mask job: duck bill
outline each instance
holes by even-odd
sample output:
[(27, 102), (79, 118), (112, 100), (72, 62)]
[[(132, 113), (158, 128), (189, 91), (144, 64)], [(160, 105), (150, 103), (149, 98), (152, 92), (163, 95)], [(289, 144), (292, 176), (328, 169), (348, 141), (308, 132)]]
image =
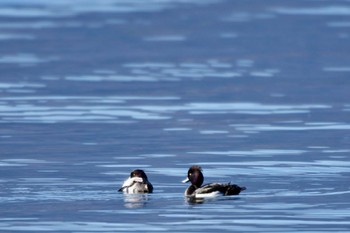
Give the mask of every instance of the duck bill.
[(186, 179), (183, 180), (182, 183), (186, 183), (190, 181), (187, 177)]

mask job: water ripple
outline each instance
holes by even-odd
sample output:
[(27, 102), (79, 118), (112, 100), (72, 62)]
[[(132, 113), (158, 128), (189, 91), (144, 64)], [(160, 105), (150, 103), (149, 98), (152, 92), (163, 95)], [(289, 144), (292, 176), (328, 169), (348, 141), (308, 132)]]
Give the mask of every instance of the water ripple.
[(15, 54), (13, 55), (6, 55), (0, 56), (0, 63), (10, 64), (14, 64), (23, 65), (23, 64), (28, 65), (32, 65), (45, 62), (49, 62), (54, 61), (59, 59), (56, 57), (45, 57), (47, 58), (41, 57), (36, 56), (38, 55), (30, 54)]
[(138, 232), (146, 230), (149, 231), (165, 231), (166, 228), (158, 226), (154, 226), (153, 224), (139, 223), (130, 224), (126, 223), (104, 222), (98, 222), (90, 221), (86, 222), (66, 221), (33, 221), (31, 220), (27, 221), (21, 220), (23, 221), (11, 221), (9, 225), (6, 221), (0, 221), (0, 230), (15, 231), (27, 231), (38, 232), (49, 229), (54, 229), (55, 231), (86, 232)]
[[(65, 122), (69, 121), (74, 122), (94, 122), (115, 123), (119, 122), (124, 123), (131, 120), (164, 120), (173, 118), (173, 114), (180, 112), (186, 112), (190, 115), (217, 114), (238, 114), (261, 115), (286, 114), (299, 114), (308, 113), (314, 109), (327, 109), (331, 107), (327, 105), (273, 105), (257, 103), (186, 103), (182, 105), (177, 105), (179, 98), (170, 96), (159, 97), (129, 96), (106, 96), (102, 97), (88, 96), (29, 96), (27, 97), (6, 97), (1, 99), (6, 102), (0, 103), (0, 121), (5, 122), (31, 122), (46, 123)], [(329, 123), (325, 124), (307, 123), (303, 126), (283, 126), (261, 125), (230, 125), (240, 131), (260, 131), (293, 130), (328, 129), (346, 129), (350, 128), (347, 124)], [(205, 134), (210, 133), (228, 133), (227, 131), (217, 130), (202, 130), (201, 132)], [(142, 105), (138, 105), (126, 104), (133, 100), (142, 100), (147, 102)], [(161, 101), (172, 101), (171, 105), (164, 105), (155, 103)], [(35, 84), (23, 84), (24, 86), (41, 87), (41, 85)], [(2, 84), (5, 88), (13, 87), (12, 84)]]
[(327, 6), (323, 7), (305, 8), (299, 7), (301, 8), (287, 8), (289, 7), (281, 8), (276, 8), (272, 10), (280, 14), (302, 15), (322, 15), (326, 16), (343, 15), (350, 15), (350, 7), (349, 7), (345, 5), (341, 6), (339, 5), (337, 6)]
[(248, 125), (242, 125), (234, 124), (230, 126), (233, 126), (236, 130), (245, 132), (248, 131), (255, 131), (259, 132), (268, 131), (300, 131), (321, 130), (349, 130), (350, 128), (350, 124), (348, 124), (340, 122), (307, 122), (302, 124), (294, 125), (276, 125), (262, 124), (256, 125), (252, 124)]
[[(68, 0), (52, 1), (45, 1), (41, 0), (29, 1), (14, 0), (12, 1), (1, 1), (0, 17), (27, 18), (39, 18), (37, 17), (53, 18), (72, 17), (80, 14), (96, 12), (101, 13), (121, 13), (144, 12), (152, 12), (161, 11), (185, 3), (181, 0), (166, 0), (162, 1), (154, 0), (148, 0), (147, 4), (143, 4), (143, 2), (137, 1), (113, 0), (102, 1), (78, 0), (73, 2)], [(185, 2), (199, 5), (205, 5), (217, 2), (217, 0), (189, 0)]]

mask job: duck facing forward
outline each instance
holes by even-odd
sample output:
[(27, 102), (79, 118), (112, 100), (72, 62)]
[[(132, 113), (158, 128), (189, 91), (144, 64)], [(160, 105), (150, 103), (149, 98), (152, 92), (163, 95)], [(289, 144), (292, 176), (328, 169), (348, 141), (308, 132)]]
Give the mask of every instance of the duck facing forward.
[(214, 197), (220, 195), (237, 195), (242, 191), (246, 189), (246, 187), (241, 187), (237, 185), (228, 183), (224, 184), (218, 183), (214, 183), (206, 184), (202, 186), (204, 180), (204, 176), (203, 176), (201, 167), (199, 166), (191, 166), (188, 171), (187, 178), (182, 182), (184, 183), (191, 182), (191, 185), (187, 188), (185, 192), (185, 196), (197, 198)]
[(153, 187), (151, 183), (149, 182), (146, 174), (143, 170), (137, 169), (130, 173), (130, 176), (124, 182), (122, 186), (118, 191), (120, 192), (129, 193), (152, 193), (153, 191)]

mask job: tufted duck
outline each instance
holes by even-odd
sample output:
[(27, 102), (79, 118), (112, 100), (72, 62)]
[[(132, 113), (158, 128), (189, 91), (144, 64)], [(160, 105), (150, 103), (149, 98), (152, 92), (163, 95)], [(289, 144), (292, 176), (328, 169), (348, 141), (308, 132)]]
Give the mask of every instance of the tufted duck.
[(152, 185), (148, 180), (147, 176), (143, 170), (137, 169), (130, 173), (130, 177), (124, 181), (122, 187), (117, 191), (121, 192), (128, 193), (152, 193), (153, 191), (153, 187)]
[(201, 186), (203, 184), (204, 178), (201, 167), (199, 166), (191, 166), (188, 171), (188, 173), (187, 178), (182, 182), (185, 183), (190, 181), (191, 185), (187, 188), (185, 192), (185, 196), (197, 198), (214, 197), (220, 195), (237, 195), (242, 191), (246, 189), (246, 187), (241, 187), (237, 185), (228, 183), (224, 184), (218, 183), (212, 183)]

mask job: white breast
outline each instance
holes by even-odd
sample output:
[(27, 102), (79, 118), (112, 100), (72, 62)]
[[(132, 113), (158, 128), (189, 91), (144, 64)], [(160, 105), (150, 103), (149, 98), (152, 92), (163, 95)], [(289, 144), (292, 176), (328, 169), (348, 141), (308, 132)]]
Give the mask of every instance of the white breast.
[(139, 177), (131, 177), (133, 178), (128, 178), (128, 179), (124, 181), (122, 188), (123, 192), (126, 193), (137, 193), (144, 192), (149, 189), (148, 188), (147, 185), (143, 183), (143, 179)]

